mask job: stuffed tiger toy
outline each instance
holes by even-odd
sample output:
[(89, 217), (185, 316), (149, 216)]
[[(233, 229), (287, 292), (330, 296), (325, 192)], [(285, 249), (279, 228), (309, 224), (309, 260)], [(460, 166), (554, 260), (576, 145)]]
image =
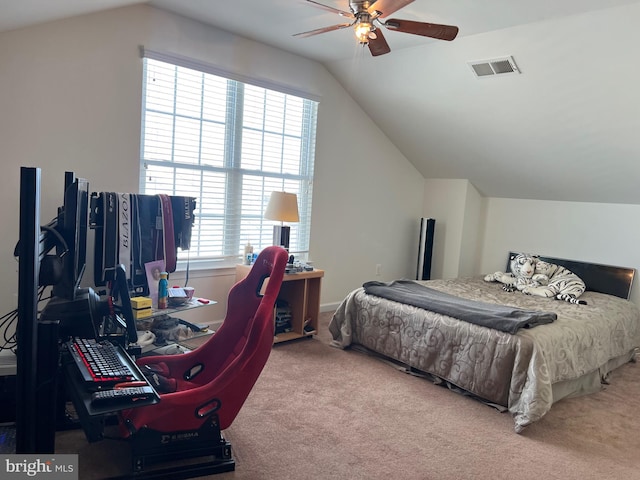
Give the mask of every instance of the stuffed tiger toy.
[(503, 290), (511, 292), (517, 289), (521, 291), (528, 287), (536, 287), (548, 284), (548, 277), (543, 274), (536, 274), (535, 269), (538, 258), (533, 256), (524, 254), (512, 256), (510, 262), (511, 273), (495, 272), (484, 277), (485, 281), (492, 282), (496, 281), (503, 284)]
[(484, 277), (485, 281), (496, 281), (502, 283), (504, 291), (511, 291), (518, 290), (526, 294), (558, 299), (576, 304), (587, 304), (584, 300), (577, 299), (586, 289), (584, 282), (575, 274), (565, 267), (540, 260), (537, 256), (526, 254), (519, 254), (512, 256), (510, 263), (511, 273), (495, 272)]

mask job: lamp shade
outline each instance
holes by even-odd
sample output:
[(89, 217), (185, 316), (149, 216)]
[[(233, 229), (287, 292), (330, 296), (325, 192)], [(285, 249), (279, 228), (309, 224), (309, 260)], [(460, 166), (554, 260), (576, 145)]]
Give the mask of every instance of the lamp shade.
[(296, 194), (284, 192), (275, 191), (271, 193), (270, 199), (265, 212), (265, 218), (267, 219), (285, 222), (298, 222), (299, 220), (297, 198)]

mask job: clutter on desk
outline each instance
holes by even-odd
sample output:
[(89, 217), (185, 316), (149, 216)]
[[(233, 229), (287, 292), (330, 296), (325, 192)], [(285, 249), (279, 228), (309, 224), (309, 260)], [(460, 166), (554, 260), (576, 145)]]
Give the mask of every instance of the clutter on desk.
[(175, 307), (178, 306), (183, 305), (190, 300), (188, 295), (184, 288), (178, 287), (172, 287), (168, 289), (168, 300), (169, 306)]
[(186, 325), (182, 323), (180, 319), (166, 315), (167, 316), (156, 317), (150, 329), (156, 336), (155, 345), (162, 345), (169, 342), (177, 342), (185, 340), (194, 336), (194, 331)]
[(155, 342), (156, 338), (155, 334), (152, 332), (148, 330), (144, 331), (137, 331), (138, 338), (137, 343), (140, 347), (146, 347), (153, 344)]
[(135, 320), (138, 320), (150, 317), (152, 314), (152, 302), (151, 298), (147, 297), (134, 297), (130, 299)]
[(202, 334), (208, 332), (209, 326), (205, 324), (196, 324), (167, 315), (162, 315), (157, 317), (146, 319), (137, 323), (138, 329), (138, 345), (142, 348), (142, 352), (145, 353), (151, 350), (156, 351), (158, 347), (183, 341), (191, 338), (198, 334)]
[(252, 264), (254, 259), (253, 256), (253, 246), (248, 242), (244, 249), (243, 264), (248, 265)]
[(313, 266), (307, 264), (303, 262), (297, 261), (293, 261), (292, 263), (288, 263), (285, 268), (285, 274), (301, 273), (307, 271), (313, 271), (314, 270)]
[(168, 308), (169, 303), (168, 288), (168, 272), (161, 272), (160, 277), (158, 289), (158, 309), (164, 309)]
[(187, 296), (189, 301), (193, 298), (195, 290), (194, 287), (188, 287), (188, 286), (183, 288), (184, 291)]

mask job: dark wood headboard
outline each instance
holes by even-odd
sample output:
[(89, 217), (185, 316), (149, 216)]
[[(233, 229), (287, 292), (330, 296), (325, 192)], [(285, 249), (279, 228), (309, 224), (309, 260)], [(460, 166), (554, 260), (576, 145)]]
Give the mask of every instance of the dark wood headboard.
[[(563, 266), (567, 268), (580, 277), (585, 283), (587, 290), (613, 295), (625, 299), (629, 300), (635, 272), (634, 268), (611, 266), (564, 259), (560, 259), (551, 257), (539, 256), (541, 260)], [(517, 255), (520, 252), (509, 252), (509, 256), (507, 260), (507, 265), (506, 272), (510, 272), (510, 260), (513, 255)]]

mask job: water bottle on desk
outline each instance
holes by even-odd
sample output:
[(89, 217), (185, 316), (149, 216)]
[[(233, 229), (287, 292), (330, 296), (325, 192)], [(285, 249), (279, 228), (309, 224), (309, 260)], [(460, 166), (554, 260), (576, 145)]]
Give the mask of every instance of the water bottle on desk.
[(168, 309), (168, 272), (161, 272), (160, 277), (158, 291), (158, 309)]
[(248, 265), (252, 264), (253, 254), (253, 246), (252, 246), (249, 241), (245, 247), (244, 246), (244, 251), (243, 264)]

